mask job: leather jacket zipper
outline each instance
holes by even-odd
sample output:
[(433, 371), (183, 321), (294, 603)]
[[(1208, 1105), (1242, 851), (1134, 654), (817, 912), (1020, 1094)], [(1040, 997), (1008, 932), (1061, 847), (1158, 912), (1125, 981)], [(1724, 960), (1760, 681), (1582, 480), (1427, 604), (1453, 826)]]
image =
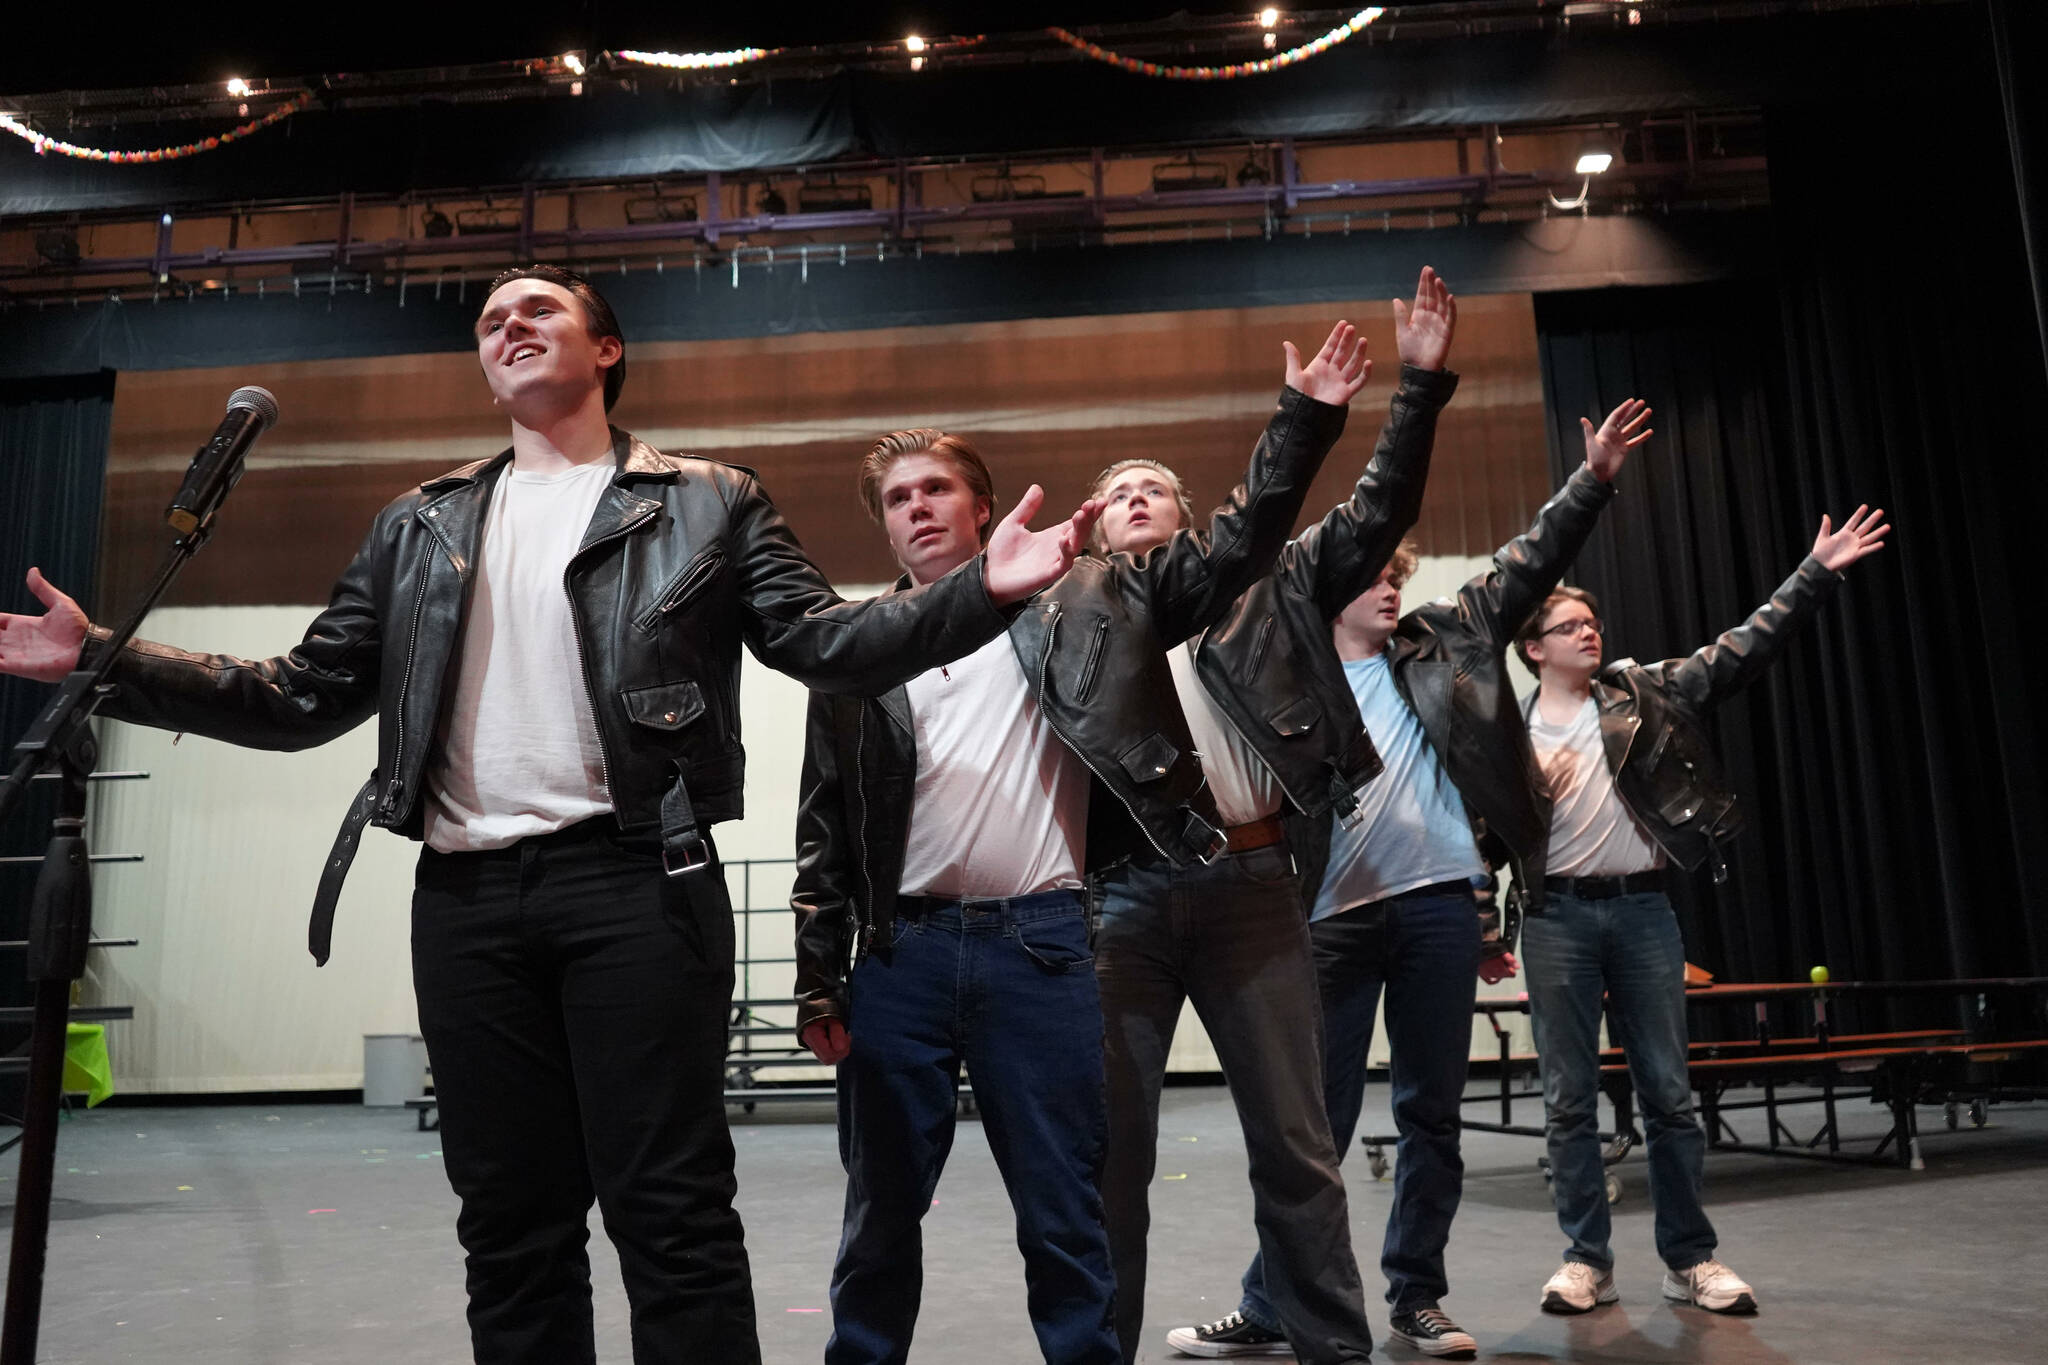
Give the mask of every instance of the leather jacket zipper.
[(598, 547), (620, 538), (652, 518), (655, 508), (649, 507), (637, 517), (603, 536), (580, 547), (570, 558), (563, 571), (563, 588), (570, 607), (569, 614), (577, 644), (578, 659), (599, 744), (600, 767), (607, 794), (612, 792), (608, 740), (589, 666), (588, 653), (582, 625), (573, 594), (570, 589), (570, 576), (578, 560)]
[(856, 800), (858, 804), (855, 839), (860, 852), (859, 863), (862, 883), (866, 890), (867, 916), (856, 945), (854, 966), (868, 955), (876, 932), (875, 896), (868, 859), (866, 829), (867, 806), (862, 758), (868, 701), (864, 698), (857, 707), (854, 755)]
[(1076, 695), (1077, 702), (1086, 700), (1092, 694), (1092, 687), (1103, 649), (1109, 624), (1107, 615), (1097, 619), (1094, 633), (1084, 664)]
[(655, 604), (635, 620), (635, 626), (643, 631), (650, 630), (661, 617), (678, 609), (705, 585), (724, 564), (725, 554), (722, 548), (714, 546), (688, 563), (663, 591)]
[(405, 738), (405, 715), (407, 694), (417, 652), (419, 631), (429, 582), (434, 548), (430, 542), (426, 553), (413, 614), (405, 667), (401, 680), (394, 730), (393, 776), (386, 792), (384, 804), (387, 815), (396, 816), (398, 803), (406, 786), (403, 761)]
[(1058, 604), (1054, 604), (1053, 616), (1048, 628), (1047, 639), (1042, 653), (1037, 694), (1040, 710), (1046, 721), (1103, 786), (1116, 796), (1147, 841), (1160, 855), (1171, 861), (1171, 856), (1155, 839), (1149, 827), (1129, 800), (1103, 773), (1080, 745), (1076, 743), (1056, 718), (1051, 707), (1045, 705), (1046, 683), (1060, 617)]

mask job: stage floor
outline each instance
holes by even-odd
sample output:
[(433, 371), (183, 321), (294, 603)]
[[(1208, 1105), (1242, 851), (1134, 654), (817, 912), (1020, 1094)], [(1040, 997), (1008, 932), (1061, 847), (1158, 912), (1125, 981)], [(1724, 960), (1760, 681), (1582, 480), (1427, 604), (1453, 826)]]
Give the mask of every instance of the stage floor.
[[(1707, 1191), (1726, 1259), (1757, 1287), (1763, 1310), (1755, 1319), (1725, 1319), (1662, 1302), (1640, 1151), (1627, 1160), (1615, 1231), (1621, 1304), (1578, 1319), (1547, 1318), (1534, 1304), (1562, 1249), (1531, 1139), (1468, 1134), (1466, 1194), (1450, 1248), (1451, 1313), (1480, 1340), (1480, 1360), (1622, 1362), (2018, 1362), (2044, 1359), (2041, 1265), (2048, 1262), (2048, 1105), (1994, 1107), (1990, 1128), (1949, 1133), (1928, 1109), (1923, 1173), (1710, 1154)], [(61, 1133), (41, 1361), (354, 1365), (468, 1360), (460, 1258), (436, 1134), (415, 1134), (409, 1112), (330, 1106), (103, 1109), (68, 1119)], [(829, 1111), (811, 1105), (733, 1116), (765, 1361), (816, 1362), (829, 1331), (825, 1295), (843, 1187)], [(1217, 1086), (1169, 1089), (1164, 1100), (1144, 1361), (1180, 1359), (1162, 1344), (1166, 1329), (1229, 1312), (1252, 1239), (1242, 1144), (1227, 1093)], [(965, 1121), (926, 1227), (926, 1303), (913, 1359), (947, 1365), (1024, 1365), (1035, 1360), (1006, 1198), (976, 1123)], [(592, 1219), (600, 1359), (630, 1360), (616, 1261)], [(1355, 1151), (1348, 1159), (1355, 1242), (1373, 1261), (1391, 1194)], [(1384, 1343), (1383, 1283), (1369, 1263), (1367, 1292)], [(1385, 1129), (1387, 1088), (1368, 1091), (1367, 1125)], [(0, 1158), (0, 1197), (12, 1211), (14, 1157)], [(1379, 1358), (1424, 1359), (1402, 1347), (1375, 1344)], [(1849, 1122), (1881, 1128), (1876, 1113), (1848, 1107)]]

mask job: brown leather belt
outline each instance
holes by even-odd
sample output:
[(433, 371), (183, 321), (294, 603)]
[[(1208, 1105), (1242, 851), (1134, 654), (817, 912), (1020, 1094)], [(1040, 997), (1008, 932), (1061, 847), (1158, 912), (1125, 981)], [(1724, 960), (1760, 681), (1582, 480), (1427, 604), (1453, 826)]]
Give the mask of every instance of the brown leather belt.
[(1253, 821), (1229, 827), (1223, 831), (1227, 842), (1225, 851), (1230, 854), (1242, 853), (1268, 847), (1282, 842), (1286, 837), (1285, 825), (1280, 816), (1276, 814)]

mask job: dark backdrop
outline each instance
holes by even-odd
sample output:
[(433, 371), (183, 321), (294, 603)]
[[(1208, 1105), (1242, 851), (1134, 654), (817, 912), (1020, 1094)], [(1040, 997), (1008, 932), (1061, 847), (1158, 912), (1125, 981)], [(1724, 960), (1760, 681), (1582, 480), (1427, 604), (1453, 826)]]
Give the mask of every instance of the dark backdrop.
[[(1769, 152), (1779, 253), (1776, 280), (1543, 295), (1536, 302), (1556, 476), (1582, 457), (1578, 423), (1634, 393), (1654, 404), (1657, 436), (1623, 476), (1623, 494), (1580, 560), (1575, 580), (1602, 596), (1611, 653), (1649, 659), (1686, 653), (1744, 617), (1805, 555), (1823, 511), (1839, 519), (1863, 500), (1885, 507), (1896, 530), (1889, 548), (1850, 571), (1848, 584), (1761, 685), (1717, 715), (1718, 741), (1750, 815), (1723, 886), (1691, 878), (1677, 892), (1690, 957), (1727, 979), (1787, 979), (1825, 962), (1838, 980), (2048, 972), (2044, 743), (2035, 623), (2044, 481), (2039, 423), (2048, 387), (1987, 43), (1985, 70), (1957, 69), (1933, 104), (1848, 107), (1834, 122), (1773, 116)], [(1869, 196), (1898, 165), (1942, 166), (1942, 193)]]

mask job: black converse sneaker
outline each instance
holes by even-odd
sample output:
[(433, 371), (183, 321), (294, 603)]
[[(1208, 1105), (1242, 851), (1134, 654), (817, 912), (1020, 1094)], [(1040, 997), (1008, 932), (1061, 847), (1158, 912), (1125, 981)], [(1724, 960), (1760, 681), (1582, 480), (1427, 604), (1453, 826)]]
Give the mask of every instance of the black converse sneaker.
[(1284, 1335), (1264, 1329), (1246, 1320), (1241, 1313), (1233, 1312), (1218, 1321), (1194, 1327), (1179, 1327), (1168, 1331), (1166, 1344), (1185, 1355), (1206, 1358), (1222, 1358), (1246, 1356), (1291, 1357), (1295, 1354)]
[(1461, 1329), (1435, 1304), (1426, 1304), (1408, 1312), (1394, 1314), (1390, 1321), (1390, 1334), (1392, 1338), (1428, 1355), (1454, 1359), (1472, 1359), (1476, 1357), (1476, 1340)]

